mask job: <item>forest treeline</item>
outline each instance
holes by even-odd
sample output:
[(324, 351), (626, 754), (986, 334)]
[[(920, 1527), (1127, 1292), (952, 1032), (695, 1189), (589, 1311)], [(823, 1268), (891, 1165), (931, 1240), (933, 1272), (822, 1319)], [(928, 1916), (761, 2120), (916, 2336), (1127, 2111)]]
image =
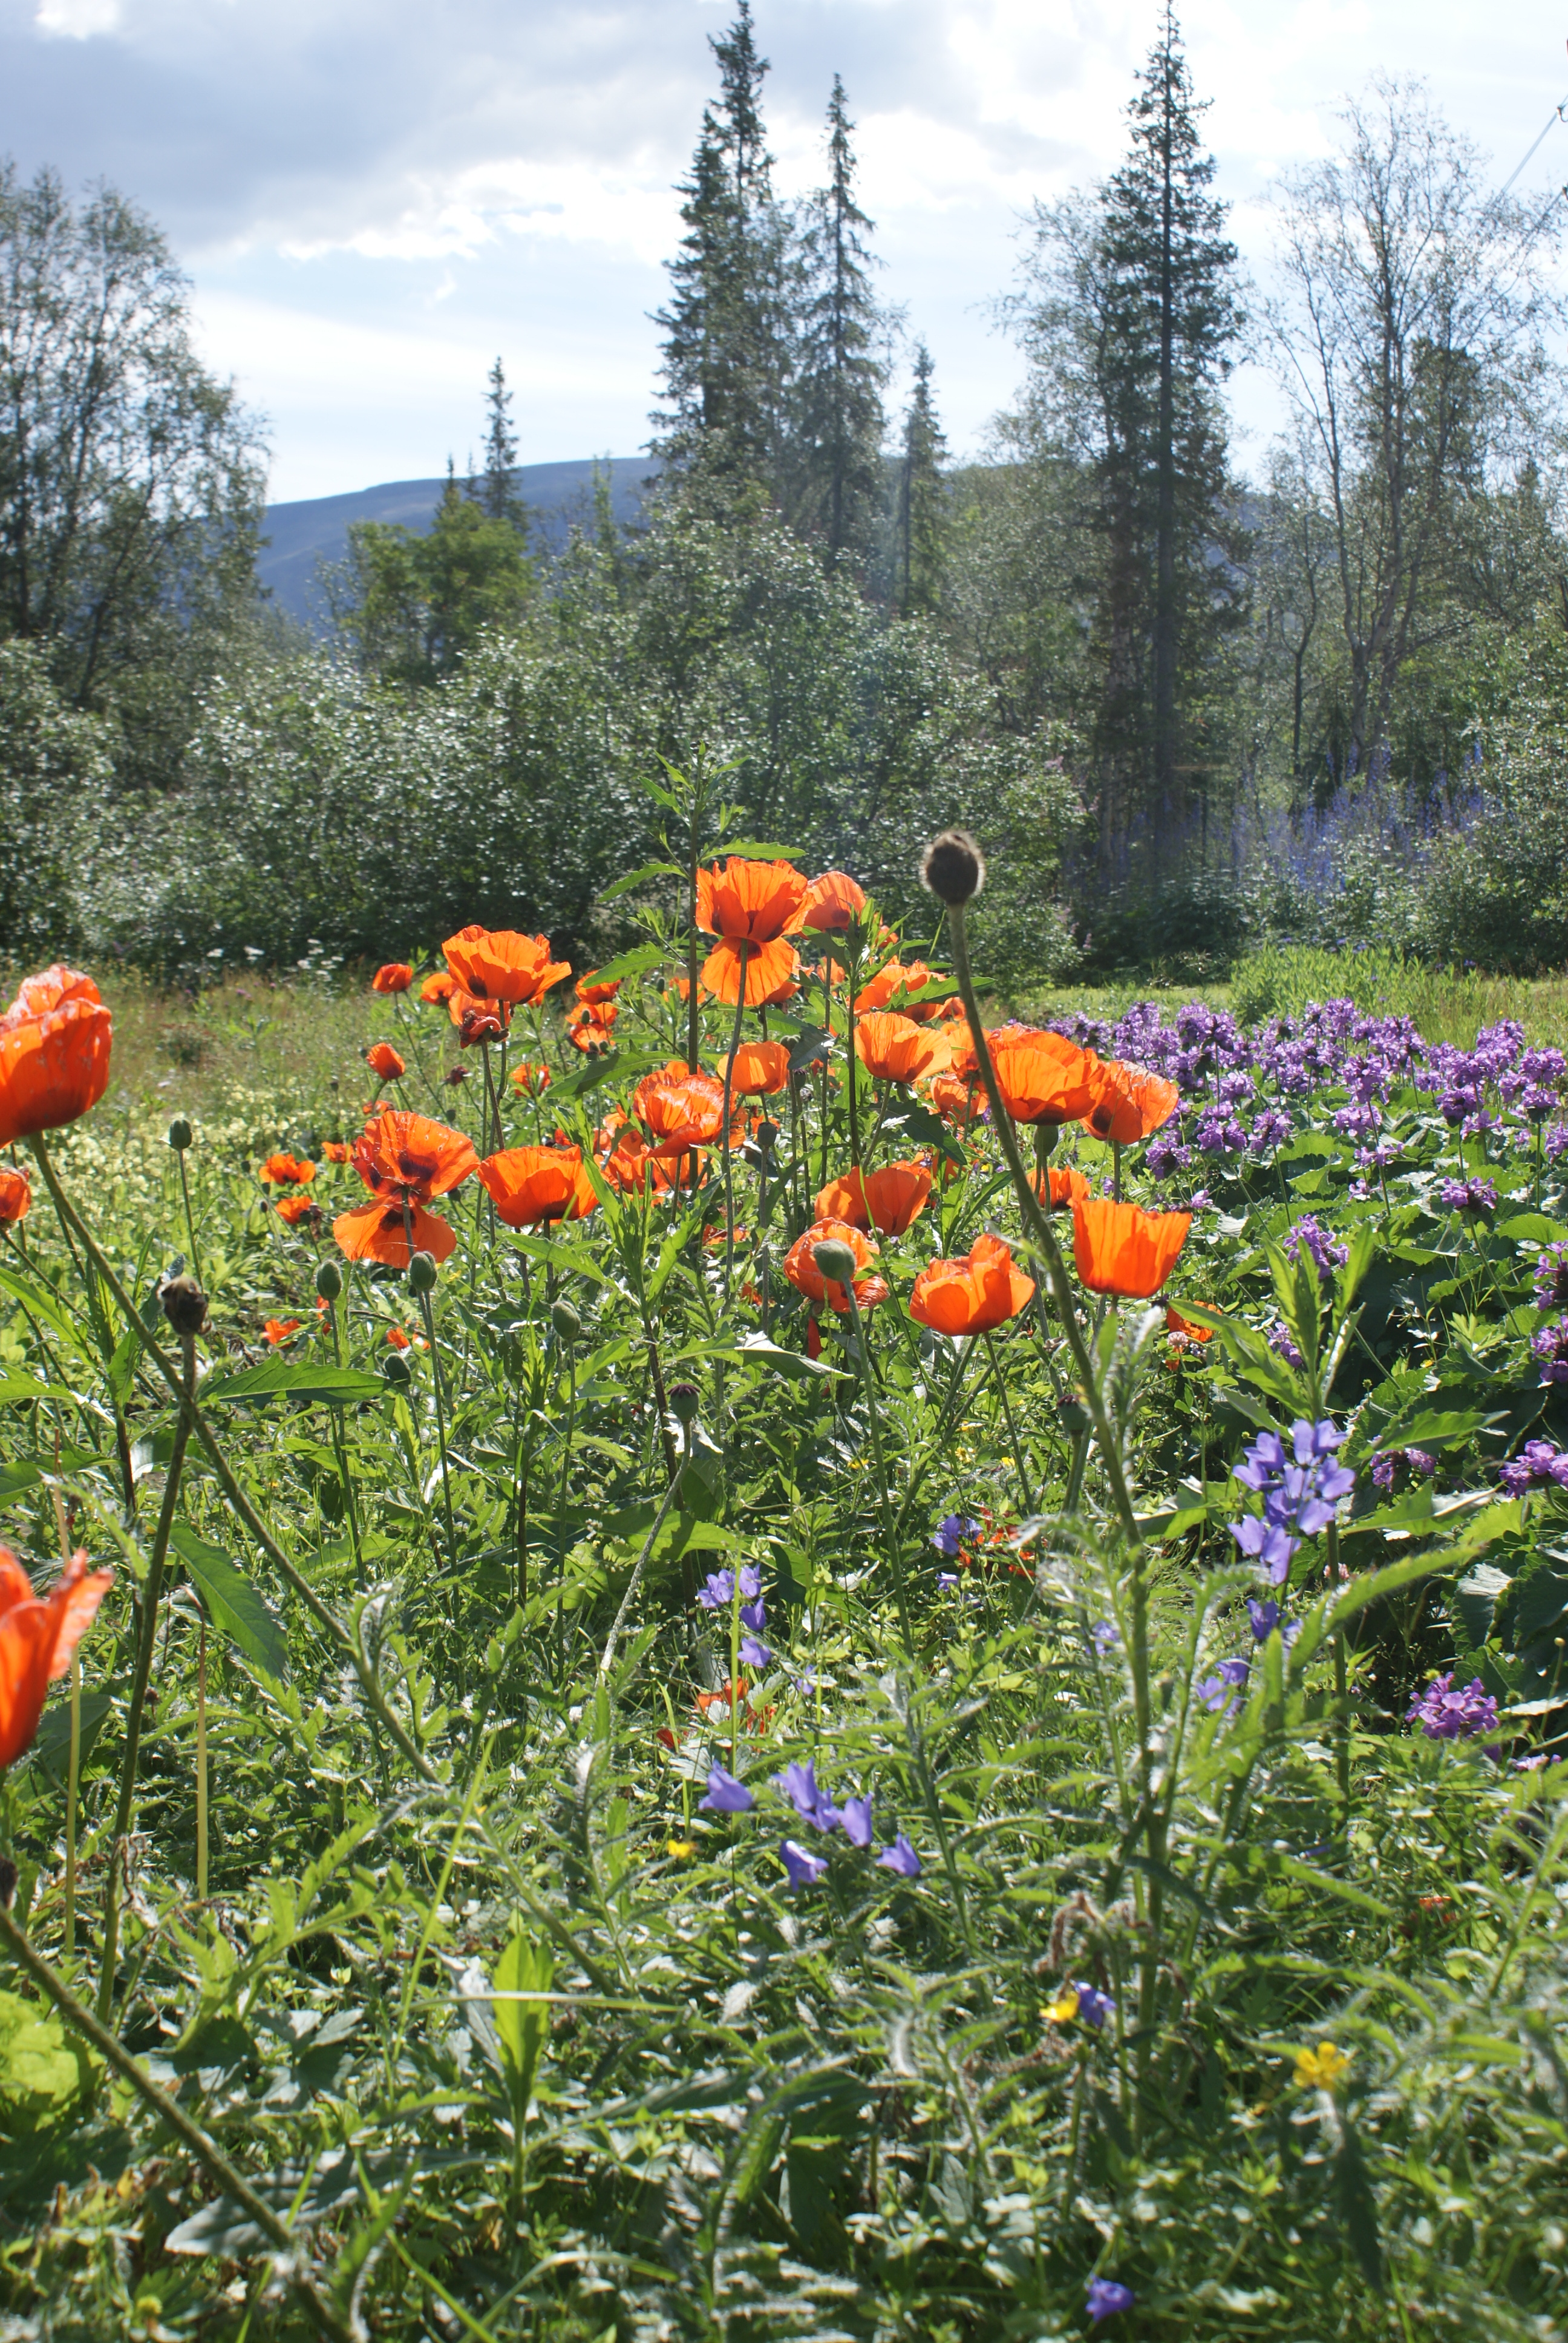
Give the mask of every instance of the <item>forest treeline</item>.
[[(1174, 14), (1167, 8), (1127, 109), (1124, 159), (1104, 181), (1033, 209), (1011, 284), (996, 288), (999, 365), (1018, 379), (980, 461), (951, 462), (927, 346), (879, 297), (874, 225), (861, 204), (849, 94), (832, 81), (817, 191), (788, 203), (775, 190), (756, 25), (739, 0), (681, 192), (682, 238), (669, 263), (647, 492), (635, 525), (617, 525), (607, 480), (559, 546), (546, 548), (518, 495), (511, 400), (498, 360), (488, 384), (483, 469), (449, 486), (427, 532), (363, 524), (322, 590), (330, 639), (309, 639), (257, 589), (266, 470), (262, 426), (193, 352), (186, 281), (157, 229), (124, 196), (0, 171), (0, 950), (113, 950), (161, 972), (399, 951), (466, 919), (548, 930), (578, 953), (610, 950), (628, 908), (605, 890), (653, 850), (647, 777), (703, 759), (753, 833), (853, 870), (895, 908), (913, 907), (916, 845), (953, 819), (975, 825), (996, 856), (976, 940), (1000, 981), (1228, 960), (1258, 935), (1338, 935), (1524, 970), (1568, 960), (1568, 599), (1558, 257), (1564, 204), (1505, 197), (1415, 82), (1381, 81), (1346, 103), (1327, 159), (1281, 177), (1261, 283), (1241, 269)], [(1287, 427), (1244, 471), (1229, 424), (1228, 383), (1242, 365), (1273, 373)]]

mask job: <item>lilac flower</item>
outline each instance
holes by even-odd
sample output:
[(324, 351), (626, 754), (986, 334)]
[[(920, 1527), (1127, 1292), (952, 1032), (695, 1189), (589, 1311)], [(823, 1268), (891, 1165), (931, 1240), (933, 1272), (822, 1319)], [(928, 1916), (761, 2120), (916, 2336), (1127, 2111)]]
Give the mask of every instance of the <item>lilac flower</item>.
[(1074, 1987), (1078, 2004), (1075, 2015), (1082, 2022), (1096, 2030), (1102, 2028), (1108, 2018), (1114, 2016), (1116, 2006), (1114, 1998), (1081, 1981), (1075, 1981)]
[(769, 1666), (773, 1658), (773, 1649), (749, 1633), (741, 1637), (739, 1646), (739, 1656), (741, 1663), (749, 1667), (760, 1670)]
[(1248, 1140), (1246, 1131), (1235, 1115), (1216, 1108), (1205, 1113), (1200, 1120), (1193, 1132), (1193, 1148), (1201, 1154), (1216, 1157), (1241, 1153), (1246, 1150)]
[(1542, 1311), (1568, 1308), (1568, 1243), (1556, 1242), (1539, 1255), (1534, 1278), (1536, 1307)]
[(761, 1634), (766, 1628), (766, 1608), (764, 1601), (759, 1598), (752, 1603), (742, 1603), (739, 1611), (739, 1621), (742, 1625), (757, 1634)]
[(932, 1544), (944, 1558), (951, 1560), (959, 1554), (965, 1540), (978, 1534), (981, 1525), (979, 1521), (954, 1512), (941, 1521), (932, 1537)]
[(1437, 1191), (1439, 1202), (1445, 1211), (1472, 1214), (1495, 1212), (1499, 1201), (1498, 1191), (1494, 1182), (1483, 1178), (1471, 1178), (1463, 1181), (1446, 1179), (1440, 1182)]
[(1089, 2281), (1086, 2308), (1093, 2325), (1104, 2318), (1134, 2307), (1135, 2297), (1131, 2289), (1119, 2281), (1095, 2277)]
[(1397, 1448), (1376, 1453), (1372, 1459), (1371, 1475), (1374, 1486), (1386, 1493), (1392, 1491), (1403, 1470), (1419, 1477), (1431, 1479), (1435, 1470), (1435, 1459), (1426, 1452), (1412, 1448)]
[(1336, 1244), (1313, 1216), (1304, 1214), (1287, 1233), (1283, 1241), (1283, 1251), (1288, 1260), (1296, 1261), (1304, 1248), (1315, 1266), (1320, 1282), (1329, 1282), (1335, 1268), (1343, 1264), (1348, 1257), (1348, 1248), (1342, 1244)]
[(774, 1785), (789, 1799), (800, 1819), (825, 1834), (837, 1827), (841, 1817), (816, 1780), (813, 1760), (804, 1764), (793, 1763), (773, 1779)]
[(813, 1855), (793, 1840), (786, 1839), (780, 1843), (779, 1854), (788, 1873), (791, 1885), (798, 1888), (814, 1884), (828, 1868), (826, 1860)]
[(1227, 1715), (1233, 1714), (1240, 1704), (1239, 1699), (1232, 1695), (1246, 1685), (1251, 1666), (1247, 1660), (1239, 1658), (1219, 1662), (1214, 1674), (1195, 1686), (1196, 1697), (1204, 1707), (1211, 1711), (1223, 1710)]
[(1288, 1651), (1301, 1633), (1301, 1622), (1284, 1618), (1280, 1603), (1272, 1598), (1262, 1600), (1248, 1596), (1247, 1607), (1251, 1633), (1255, 1643), (1265, 1643), (1272, 1633), (1278, 1628), (1284, 1648)]
[(1547, 1133), (1545, 1141), (1545, 1152), (1549, 1160), (1555, 1164), (1568, 1151), (1568, 1124), (1558, 1123)]
[(1503, 1492), (1509, 1496), (1521, 1496), (1533, 1488), (1554, 1485), (1568, 1488), (1568, 1454), (1559, 1451), (1550, 1441), (1533, 1440), (1528, 1443), (1519, 1456), (1503, 1463), (1498, 1473)]
[(1249, 1139), (1250, 1151), (1261, 1156), (1291, 1138), (1293, 1128), (1290, 1115), (1278, 1109), (1271, 1108), (1264, 1111), (1254, 1122)]
[[(698, 1594), (698, 1601), (705, 1609), (715, 1610), (728, 1607), (734, 1599), (737, 1584), (736, 1574), (728, 1570), (709, 1574)], [(743, 1564), (739, 1574), (739, 1592), (743, 1599), (754, 1602), (761, 1593), (760, 1574), (754, 1565)]]
[(872, 1835), (872, 1799), (869, 1794), (865, 1797), (846, 1799), (841, 1811), (842, 1826), (851, 1844), (861, 1848), (869, 1847)]
[(1540, 1328), (1531, 1339), (1531, 1351), (1541, 1364), (1541, 1383), (1547, 1386), (1568, 1382), (1568, 1316), (1553, 1325)]
[(752, 1794), (723, 1766), (716, 1765), (709, 1771), (707, 1794), (698, 1802), (699, 1809), (720, 1814), (732, 1815), (751, 1811), (756, 1804)]
[(1498, 1707), (1494, 1697), (1487, 1694), (1478, 1676), (1461, 1691), (1452, 1691), (1452, 1673), (1434, 1676), (1425, 1693), (1413, 1698), (1406, 1714), (1407, 1721), (1419, 1721), (1425, 1736), (1434, 1739), (1469, 1738), (1496, 1730)]
[(937, 1584), (940, 1592), (950, 1591), (959, 1585), (959, 1577), (957, 1574), (942, 1572), (939, 1572), (937, 1578)]
[(1318, 1534), (1332, 1520), (1335, 1503), (1353, 1487), (1353, 1474), (1335, 1461), (1332, 1452), (1344, 1437), (1332, 1421), (1298, 1419), (1292, 1426), (1290, 1452), (1277, 1433), (1260, 1433), (1234, 1471), (1236, 1479), (1263, 1496), (1262, 1516), (1248, 1516), (1231, 1524), (1231, 1532), (1242, 1552), (1256, 1560), (1271, 1584), (1282, 1584), (1288, 1575), (1291, 1561), (1302, 1540)]
[(906, 1836), (901, 1832), (896, 1835), (893, 1844), (882, 1851), (877, 1859), (878, 1866), (887, 1868), (901, 1876), (911, 1879), (920, 1876), (922, 1867), (920, 1858)]
[(1103, 1654), (1120, 1647), (1121, 1641), (1119, 1630), (1113, 1622), (1103, 1619), (1090, 1629), (1091, 1639), (1099, 1651)]
[(1268, 1336), (1269, 1347), (1293, 1367), (1299, 1369), (1304, 1365), (1304, 1358), (1284, 1322), (1277, 1322)]
[(1150, 1177), (1158, 1182), (1167, 1179), (1176, 1171), (1184, 1168), (1191, 1159), (1191, 1151), (1168, 1135), (1151, 1140), (1145, 1151), (1144, 1166)]

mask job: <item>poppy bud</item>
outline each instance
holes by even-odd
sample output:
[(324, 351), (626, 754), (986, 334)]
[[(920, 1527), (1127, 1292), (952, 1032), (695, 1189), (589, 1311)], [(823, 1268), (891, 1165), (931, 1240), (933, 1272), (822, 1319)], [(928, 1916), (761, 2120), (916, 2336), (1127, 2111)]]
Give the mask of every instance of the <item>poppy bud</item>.
[(859, 1264), (851, 1248), (840, 1241), (829, 1239), (816, 1244), (811, 1251), (817, 1268), (824, 1279), (846, 1287), (851, 1287), (859, 1272)]
[(206, 1321), (208, 1304), (207, 1298), (195, 1277), (183, 1272), (168, 1276), (160, 1282), (158, 1295), (168, 1324), (181, 1338), (193, 1338), (201, 1332)]
[(699, 1393), (697, 1386), (688, 1382), (679, 1382), (670, 1386), (668, 1393), (669, 1410), (682, 1425), (689, 1425), (696, 1420), (699, 1404)]
[(575, 1343), (580, 1337), (582, 1331), (580, 1314), (568, 1300), (559, 1299), (553, 1303), (551, 1309), (551, 1320), (557, 1334), (564, 1343)]
[(437, 1268), (433, 1255), (427, 1252), (415, 1252), (410, 1261), (408, 1270), (408, 1282), (410, 1291), (417, 1296), (427, 1295), (434, 1291), (437, 1282)]
[(184, 1118), (176, 1118), (168, 1126), (167, 1143), (171, 1150), (182, 1153), (190, 1148), (194, 1140), (191, 1123)]
[(1058, 1418), (1063, 1431), (1070, 1437), (1081, 1437), (1091, 1429), (1091, 1419), (1080, 1395), (1072, 1394), (1058, 1403)]
[(756, 1143), (764, 1152), (769, 1152), (775, 1147), (780, 1133), (780, 1125), (765, 1117), (758, 1124), (755, 1134)]
[(335, 1303), (341, 1294), (343, 1283), (341, 1271), (336, 1262), (327, 1258), (318, 1265), (316, 1280), (316, 1290), (319, 1298), (330, 1303)]
[(943, 833), (927, 849), (922, 864), (922, 878), (927, 888), (946, 904), (956, 908), (966, 904), (982, 889), (985, 873), (984, 860), (977, 842), (967, 831), (954, 829)]
[(407, 1358), (401, 1353), (390, 1352), (382, 1363), (384, 1377), (391, 1386), (399, 1387), (407, 1385), (411, 1380), (412, 1370)]

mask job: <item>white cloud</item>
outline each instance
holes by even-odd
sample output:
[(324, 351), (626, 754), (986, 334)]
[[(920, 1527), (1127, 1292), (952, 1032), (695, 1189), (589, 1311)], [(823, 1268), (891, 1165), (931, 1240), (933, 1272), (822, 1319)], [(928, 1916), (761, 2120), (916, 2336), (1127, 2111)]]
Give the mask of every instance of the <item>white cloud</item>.
[(51, 35), (81, 40), (115, 32), (121, 23), (121, 0), (40, 0), (34, 21), (41, 31)]

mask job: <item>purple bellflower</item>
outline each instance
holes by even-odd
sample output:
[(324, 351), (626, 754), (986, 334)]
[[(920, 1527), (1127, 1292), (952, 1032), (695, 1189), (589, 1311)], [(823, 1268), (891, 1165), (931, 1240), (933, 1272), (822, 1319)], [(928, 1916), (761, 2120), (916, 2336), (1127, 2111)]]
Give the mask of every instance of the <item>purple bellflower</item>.
[(699, 1809), (727, 1815), (736, 1815), (752, 1810), (756, 1802), (751, 1793), (723, 1766), (715, 1765), (709, 1772), (707, 1794), (698, 1802)]

